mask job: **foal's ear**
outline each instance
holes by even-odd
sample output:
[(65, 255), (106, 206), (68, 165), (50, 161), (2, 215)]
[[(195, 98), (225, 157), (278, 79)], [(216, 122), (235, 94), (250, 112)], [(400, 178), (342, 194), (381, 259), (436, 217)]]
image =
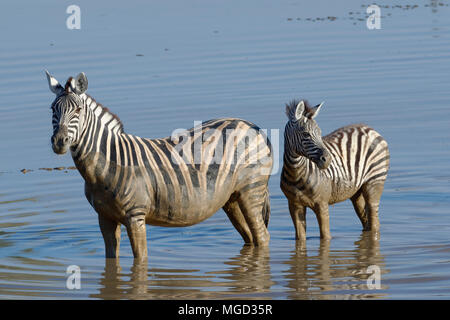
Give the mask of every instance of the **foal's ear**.
[(297, 104), (294, 116), (295, 116), (295, 120), (300, 120), (303, 116), (305, 108), (305, 105), (303, 100)]
[(87, 90), (88, 86), (88, 81), (86, 76), (83, 72), (79, 74), (78, 75), (75, 80), (74, 88), (73, 88), (75, 93), (78, 94), (82, 94)]
[(53, 76), (52, 77), (46, 69), (45, 71), (47, 78), (50, 91), (51, 91), (55, 94), (58, 95), (64, 90), (63, 88), (56, 79)]
[(324, 102), (320, 103), (320, 104), (315, 106), (313, 109), (314, 110), (312, 115), (311, 118), (312, 119), (313, 119), (318, 115), (321, 108)]

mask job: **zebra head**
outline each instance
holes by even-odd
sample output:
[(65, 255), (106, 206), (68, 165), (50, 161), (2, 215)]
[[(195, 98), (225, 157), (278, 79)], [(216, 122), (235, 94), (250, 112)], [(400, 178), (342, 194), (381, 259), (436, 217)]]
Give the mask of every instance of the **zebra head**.
[(331, 161), (331, 157), (322, 140), (321, 130), (320, 128), (314, 119), (318, 114), (323, 104), (323, 103), (311, 108), (303, 101), (292, 101), (291, 103), (286, 105), (286, 113), (289, 119), (285, 129), (285, 143), (287, 148), (297, 156), (303, 156), (309, 159), (317, 165), (321, 169), (327, 169)]
[(52, 113), (52, 117), (53, 133), (51, 139), (52, 148), (55, 153), (59, 154), (63, 154), (67, 152), (68, 148), (74, 145), (78, 142), (85, 115), (85, 111), (83, 99), (80, 96), (86, 91), (88, 83), (87, 79), (84, 73), (80, 73), (75, 79), (70, 77), (63, 88), (57, 80), (46, 71), (47, 78), (50, 90), (57, 96), (51, 105)]

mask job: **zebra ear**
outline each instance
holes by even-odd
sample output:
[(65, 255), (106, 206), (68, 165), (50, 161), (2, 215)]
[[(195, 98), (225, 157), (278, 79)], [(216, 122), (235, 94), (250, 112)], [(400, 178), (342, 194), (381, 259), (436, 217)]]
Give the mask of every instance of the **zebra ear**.
[(52, 91), (54, 94), (58, 95), (64, 90), (63, 88), (55, 78), (51, 76), (47, 70), (45, 70), (45, 71), (47, 78), (50, 91)]
[(313, 119), (318, 115), (321, 108), (324, 102), (323, 102), (318, 105), (314, 107), (314, 112), (311, 117), (311, 119)]
[(297, 104), (297, 106), (295, 112), (295, 120), (300, 120), (303, 116), (304, 111), (305, 109), (305, 105), (303, 100)]
[(82, 94), (87, 90), (88, 86), (88, 81), (86, 75), (82, 72), (76, 77), (75, 81), (74, 92), (77, 94)]

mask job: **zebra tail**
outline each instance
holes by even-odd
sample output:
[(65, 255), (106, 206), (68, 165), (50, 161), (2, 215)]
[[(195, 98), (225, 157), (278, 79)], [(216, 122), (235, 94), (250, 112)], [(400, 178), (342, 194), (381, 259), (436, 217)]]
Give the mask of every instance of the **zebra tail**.
[(270, 199), (268, 191), (266, 191), (264, 199), (264, 203), (262, 211), (262, 217), (264, 221), (266, 227), (268, 227), (269, 220), (270, 218)]

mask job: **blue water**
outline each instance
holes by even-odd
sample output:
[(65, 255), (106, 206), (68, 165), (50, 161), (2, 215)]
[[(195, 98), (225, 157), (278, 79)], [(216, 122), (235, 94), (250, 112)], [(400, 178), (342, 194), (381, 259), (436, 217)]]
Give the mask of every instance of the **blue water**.
[[(450, 1), (381, 1), (381, 30), (368, 30), (365, 10), (370, 3), (347, 1), (343, 4), (331, 1), (203, 1), (94, 1), (77, 1), (81, 11), (81, 30), (66, 29), (68, 1), (28, 1), (3, 3), (0, 15), (0, 137), (0, 299), (24, 298), (167, 299), (187, 298), (334, 299), (450, 299), (450, 173), (450, 111), (449, 75), (450, 71)], [(279, 168), (282, 160), (285, 103), (294, 98), (306, 98), (312, 103), (326, 102), (317, 120), (324, 134), (346, 124), (364, 122), (379, 131), (390, 144), (391, 166), (380, 207), (380, 240), (367, 239), (349, 201), (330, 207), (331, 243), (320, 243), (317, 223), (312, 212), (307, 215), (307, 249), (297, 247), (286, 201), (279, 187), (279, 170), (270, 179), (272, 213), (269, 228), (271, 243), (268, 249), (254, 250), (242, 247), (242, 240), (222, 211), (203, 223), (187, 228), (148, 227), (149, 259), (147, 268), (133, 266), (132, 252), (123, 229), (120, 266), (105, 264), (103, 243), (95, 213), (84, 197), (83, 180), (76, 170), (66, 169), (74, 164), (69, 155), (57, 156), (50, 149), (52, 95), (47, 85), (43, 69), (47, 69), (61, 82), (84, 71), (89, 79), (88, 93), (119, 116), (127, 132), (147, 137), (167, 137), (175, 128), (191, 128), (195, 121), (224, 117), (242, 117), (276, 134), (270, 137), (277, 151), (276, 158)], [(68, 290), (66, 269), (70, 264), (81, 267), (81, 290)], [(381, 273), (380, 289), (369, 289), (367, 267), (377, 265)], [(65, 167), (61, 170), (42, 170), (56, 167)]]

